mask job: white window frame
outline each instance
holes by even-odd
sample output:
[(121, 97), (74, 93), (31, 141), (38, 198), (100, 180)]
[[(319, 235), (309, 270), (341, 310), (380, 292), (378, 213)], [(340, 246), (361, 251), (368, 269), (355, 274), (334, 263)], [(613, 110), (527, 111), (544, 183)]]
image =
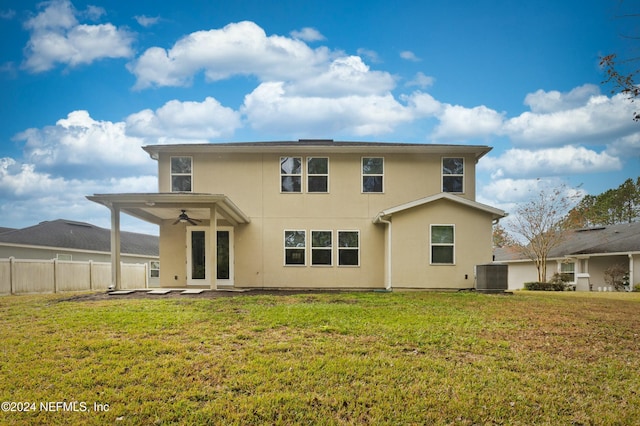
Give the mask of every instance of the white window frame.
[[(456, 229), (454, 224), (430, 224), (429, 231), (429, 249), (430, 265), (439, 265), (450, 266), (456, 264), (456, 252), (455, 248), (456, 234)], [(433, 243), (433, 227), (451, 227), (453, 231), (453, 243)], [(433, 262), (433, 247), (452, 247), (452, 263)]]
[[(152, 278), (159, 278), (160, 268), (160, 261), (158, 260), (151, 260), (153, 261), (149, 261), (149, 277)], [(156, 276), (153, 275), (153, 271), (157, 271), (158, 275)], [(154, 265), (157, 265), (157, 267), (154, 267)]]
[[(332, 230), (318, 229), (312, 229), (310, 232), (310, 245), (311, 249), (310, 254), (310, 265), (314, 267), (332, 267), (334, 262), (333, 245), (334, 247), (334, 234)], [(328, 247), (319, 246), (317, 247), (312, 244), (314, 244), (313, 233), (315, 232), (327, 232), (331, 234), (330, 246)], [(322, 250), (330, 252), (330, 264), (313, 264), (313, 254), (314, 250)]]
[[(466, 162), (464, 157), (456, 157), (451, 156), (447, 157), (441, 157), (441, 192), (446, 192), (454, 194), (465, 194), (465, 180)], [(462, 159), (462, 174), (444, 174), (444, 161), (447, 159)], [(444, 183), (445, 177), (461, 177), (462, 181), (462, 187), (460, 192), (454, 192), (444, 191)]]
[[(312, 194), (324, 194), (329, 193), (330, 189), (329, 188), (330, 183), (329, 178), (330, 162), (329, 157), (308, 156), (310, 157), (306, 157), (305, 165), (306, 167), (306, 176), (305, 180), (306, 186), (306, 192)], [(310, 159), (327, 159), (327, 173), (325, 174), (310, 173), (308, 164)], [(321, 191), (309, 191), (309, 177), (326, 177), (327, 185), (327, 190), (323, 192)]]
[[(360, 166), (361, 176), (360, 180), (361, 192), (363, 194), (383, 194), (385, 190), (385, 157), (377, 156), (366, 156), (368, 157), (363, 156), (361, 159)], [(382, 160), (382, 174), (372, 173), (364, 174), (364, 158), (373, 159), (378, 158)], [(365, 191), (364, 182), (364, 176), (374, 177), (378, 176), (382, 178), (381, 185), (381, 191)]]
[[(278, 182), (280, 193), (285, 194), (299, 194), (303, 192), (304, 188), (304, 183), (303, 179), (304, 173), (304, 157), (300, 156), (291, 155), (287, 156), (280, 156), (278, 165), (279, 171), (279, 182)], [(293, 174), (283, 173), (282, 166), (282, 161), (286, 158), (296, 158), (300, 160), (300, 174)], [(300, 191), (283, 191), (282, 182), (283, 177), (300, 177)]]
[[(169, 162), (169, 175), (170, 183), (169, 181), (170, 192), (194, 192), (194, 162), (192, 156), (171, 156)], [(172, 166), (173, 158), (189, 158), (191, 165), (191, 173), (173, 173)], [(189, 176), (191, 179), (190, 191), (175, 191), (173, 187), (173, 176)]]
[[(303, 267), (307, 266), (307, 248), (308, 244), (307, 231), (303, 229), (285, 229), (283, 233), (283, 265), (287, 267)], [(304, 247), (286, 247), (286, 238), (287, 232), (300, 232), (304, 233), (305, 243)], [(303, 259), (303, 264), (287, 264), (287, 250), (304, 250)]]
[[(346, 229), (341, 229), (336, 231), (336, 257), (337, 255), (336, 265), (339, 267), (349, 268), (360, 267), (361, 263), (361, 235), (360, 230)], [(357, 233), (358, 239), (358, 247), (340, 247), (340, 240), (339, 240), (341, 232)], [(356, 265), (340, 265), (340, 252), (343, 250), (357, 250), (358, 258)]]
[[(574, 261), (568, 261), (564, 262), (559, 262), (558, 268), (558, 272), (561, 274), (565, 274), (572, 275), (574, 280), (566, 282), (569, 284), (576, 284), (576, 262)], [(565, 265), (573, 265), (573, 270), (571, 271), (563, 271), (563, 266)]]

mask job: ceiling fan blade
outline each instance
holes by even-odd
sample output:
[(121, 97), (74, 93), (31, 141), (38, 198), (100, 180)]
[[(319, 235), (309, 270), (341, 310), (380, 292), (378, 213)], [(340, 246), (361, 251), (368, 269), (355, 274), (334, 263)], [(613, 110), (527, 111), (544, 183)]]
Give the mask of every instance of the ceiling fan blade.
[(196, 221), (197, 219), (196, 220), (189, 218), (185, 219), (192, 225), (197, 225)]
[(180, 221), (180, 219), (179, 219), (175, 221), (174, 220), (173, 225), (174, 225), (178, 224)]

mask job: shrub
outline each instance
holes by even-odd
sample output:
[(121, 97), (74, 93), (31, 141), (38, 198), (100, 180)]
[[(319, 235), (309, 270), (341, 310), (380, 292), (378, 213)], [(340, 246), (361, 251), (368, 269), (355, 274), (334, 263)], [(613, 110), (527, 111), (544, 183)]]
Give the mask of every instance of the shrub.
[(524, 283), (524, 287), (526, 290), (537, 291), (564, 291), (567, 285), (560, 281), (561, 282), (528, 282)]
[(609, 267), (604, 271), (604, 278), (607, 285), (614, 287), (616, 291), (623, 291), (628, 284), (628, 273), (627, 268), (621, 265), (617, 264)]
[(634, 292), (640, 292), (640, 283), (639, 283), (635, 284), (635, 285), (633, 289)]

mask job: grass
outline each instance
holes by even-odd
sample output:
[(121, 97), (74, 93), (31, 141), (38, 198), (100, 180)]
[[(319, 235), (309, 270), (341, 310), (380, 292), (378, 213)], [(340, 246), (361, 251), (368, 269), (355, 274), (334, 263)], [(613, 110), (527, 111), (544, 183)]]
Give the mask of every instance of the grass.
[[(290, 296), (247, 296), (213, 299), (113, 299), (94, 301), (68, 301), (64, 295), (0, 297), (0, 401), (28, 402), (37, 404), (31, 412), (0, 412), (1, 424), (345, 424), (427, 424), (450, 425), (505, 424), (513, 425), (550, 424), (596, 425), (635, 424), (640, 417), (640, 294), (520, 292), (513, 296), (493, 296), (470, 293), (368, 293), (303, 294)], [(57, 412), (44, 410), (40, 403), (75, 401), (78, 405), (58, 406)], [(101, 404), (103, 411), (94, 411), (94, 403)]]

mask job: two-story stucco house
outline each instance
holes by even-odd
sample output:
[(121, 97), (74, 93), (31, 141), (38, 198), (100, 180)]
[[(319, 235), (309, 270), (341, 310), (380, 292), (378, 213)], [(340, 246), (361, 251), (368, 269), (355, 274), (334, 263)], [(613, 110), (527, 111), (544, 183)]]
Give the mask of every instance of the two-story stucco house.
[(492, 261), (492, 222), (504, 216), (501, 210), (476, 202), (475, 164), (492, 148), (485, 146), (344, 142), (328, 140), (302, 140), (295, 142), (270, 142), (147, 146), (143, 148), (158, 163), (159, 193), (97, 194), (87, 198), (110, 207), (112, 214), (112, 250), (114, 282), (118, 288), (119, 224), (121, 211), (160, 226), (160, 287), (225, 288), (442, 289), (474, 288), (474, 266)]

